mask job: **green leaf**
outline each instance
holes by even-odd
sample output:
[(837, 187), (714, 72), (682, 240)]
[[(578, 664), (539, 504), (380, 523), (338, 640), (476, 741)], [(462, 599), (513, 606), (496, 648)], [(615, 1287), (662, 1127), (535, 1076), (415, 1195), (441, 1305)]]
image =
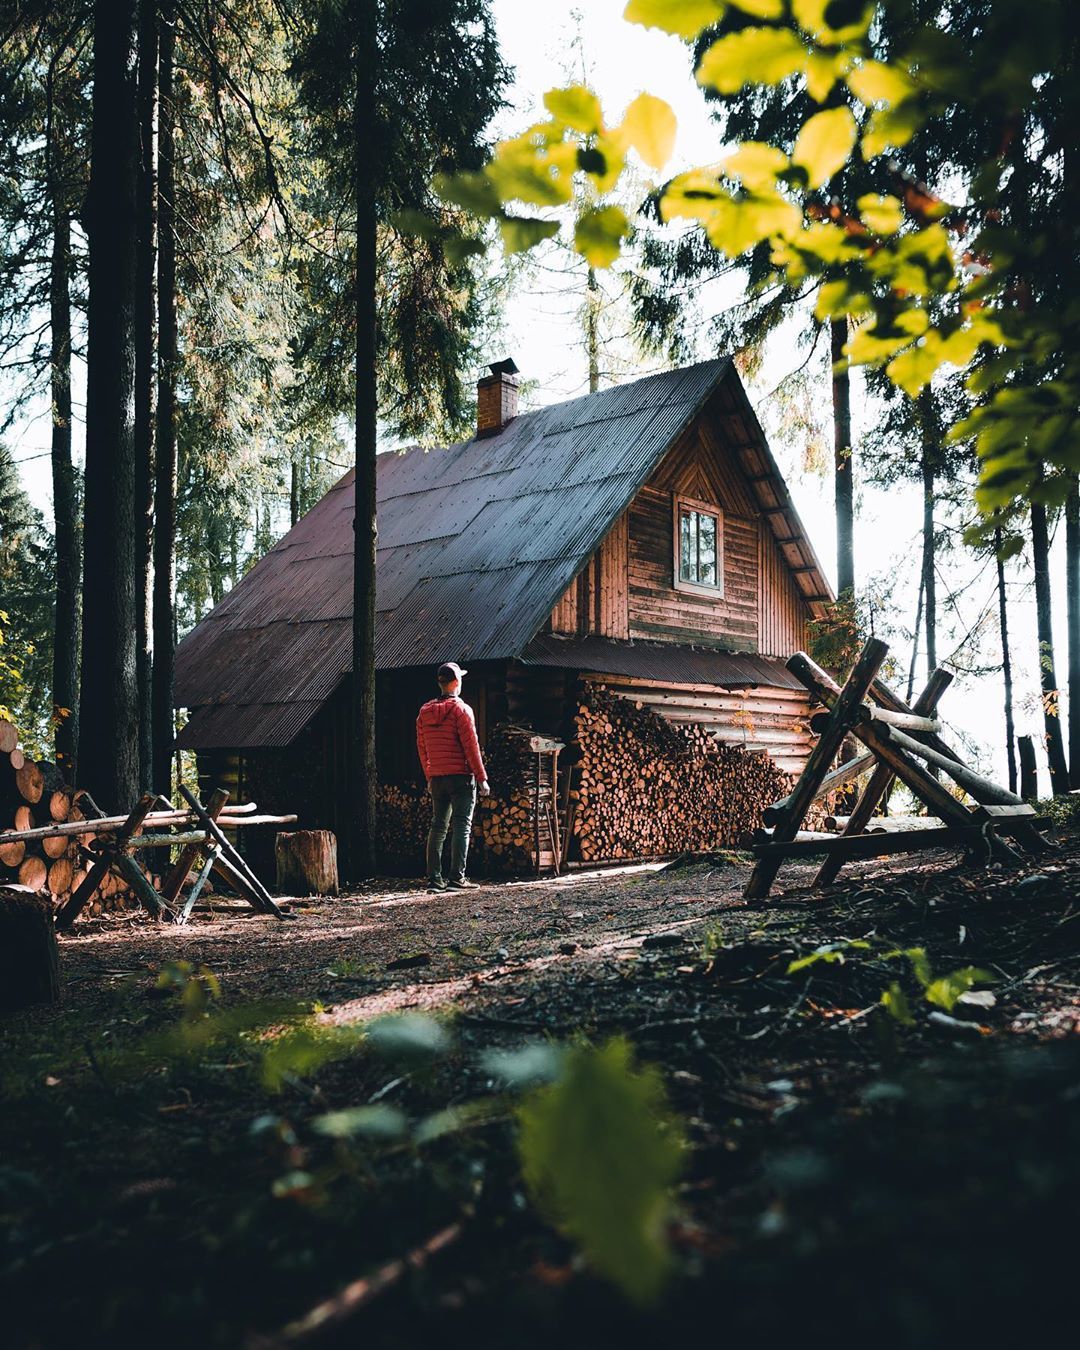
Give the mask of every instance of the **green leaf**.
[(424, 211), (408, 208), (403, 208), (394, 212), (391, 217), (391, 223), (400, 233), (430, 240), (439, 238), (443, 232), (443, 228), (438, 221)]
[(923, 123), (925, 115), (915, 100), (909, 100), (895, 108), (886, 107), (874, 111), (862, 135), (861, 148), (864, 159), (868, 160), (882, 154), (887, 150), (901, 148), (907, 143)]
[(820, 187), (846, 164), (856, 140), (857, 128), (854, 117), (848, 107), (825, 110), (812, 116), (802, 127), (797, 137), (792, 155), (792, 162), (806, 169), (810, 188)]
[(500, 230), (505, 250), (511, 254), (524, 252), (556, 234), (559, 228), (558, 222), (529, 217), (506, 216), (500, 223)]
[(290, 1029), (272, 1041), (263, 1053), (260, 1069), (261, 1082), (272, 1092), (279, 1092), (289, 1078), (301, 1078), (325, 1064), (348, 1055), (357, 1049), (359, 1041), (356, 1031), (349, 1029), (321, 1027), (309, 1023)]
[(842, 279), (823, 284), (820, 289), (815, 306), (815, 316), (821, 320), (850, 315), (859, 315), (871, 313), (873, 309), (871, 297), (859, 288), (857, 284), (849, 280)]
[(578, 85), (560, 89), (550, 90), (544, 94), (544, 105), (553, 117), (575, 130), (591, 135), (601, 131), (603, 124), (601, 106), (598, 97), (585, 86)]
[(570, 201), (572, 193), (572, 175), (577, 166), (577, 146), (569, 142), (552, 146), (541, 145), (527, 136), (499, 143), (492, 160), (484, 170), (502, 202), (518, 200), (534, 205), (561, 205)]
[(446, 237), (443, 246), (447, 257), (452, 265), (459, 266), (470, 257), (482, 254), (486, 251), (483, 241), (477, 238), (472, 238), (453, 232)]
[(914, 1025), (914, 1021), (906, 995), (898, 982), (894, 981), (889, 986), (882, 994), (880, 1001), (891, 1017), (904, 1025)]
[(866, 33), (873, 16), (875, 6), (867, 0), (792, 0), (792, 13), (801, 28), (819, 41), (833, 45), (852, 41)]
[(624, 211), (618, 206), (610, 205), (585, 211), (578, 219), (575, 225), (574, 238), (574, 249), (585, 258), (591, 266), (601, 268), (610, 266), (620, 256), (622, 240), (629, 234), (629, 221)]
[(845, 964), (846, 953), (850, 951), (869, 950), (871, 944), (865, 940), (856, 940), (845, 940), (823, 945), (808, 955), (792, 961), (787, 968), (787, 974), (791, 975), (819, 963), (834, 964)]
[(877, 234), (886, 235), (895, 234), (900, 228), (904, 219), (901, 201), (892, 195), (871, 194), (860, 195), (856, 203), (860, 219), (866, 226)]
[(647, 27), (656, 27), (668, 33), (687, 39), (695, 38), (706, 28), (717, 22), (724, 14), (726, 7), (724, 0), (629, 0), (623, 15), (625, 21)]
[(696, 71), (697, 83), (724, 93), (735, 93), (747, 84), (776, 85), (791, 75), (805, 70), (809, 54), (797, 36), (786, 28), (755, 28), (742, 30), (719, 39), (706, 50)]
[(930, 381), (943, 361), (940, 341), (935, 341), (936, 335), (931, 333), (926, 336), (920, 345), (913, 346), (894, 357), (886, 366), (886, 373), (894, 385), (902, 389), (912, 398), (916, 397)]
[(593, 1266), (636, 1302), (653, 1300), (661, 1289), (669, 1264), (664, 1229), (669, 1203), (667, 1190), (680, 1168), (682, 1149), (681, 1132), (668, 1114), (660, 1077), (654, 1069), (633, 1070), (629, 1043), (617, 1038), (599, 1050), (584, 1046), (571, 1052), (561, 1081), (534, 1094), (520, 1111), (519, 1149), (526, 1185), (537, 1206), (578, 1243)]
[(994, 983), (997, 979), (992, 973), (978, 967), (964, 967), (951, 972), (930, 982), (926, 987), (925, 996), (927, 1001), (951, 1013), (958, 999), (976, 984)]
[(789, 167), (790, 162), (786, 153), (778, 148), (763, 142), (745, 142), (720, 162), (726, 175), (737, 179), (746, 187), (754, 191), (775, 191), (778, 177)]
[(625, 112), (619, 131), (620, 138), (633, 147), (647, 164), (656, 169), (661, 169), (670, 157), (674, 148), (677, 125), (675, 114), (667, 102), (648, 93), (642, 93), (633, 100)]
[(783, 13), (783, 0), (729, 0), (731, 6), (755, 17), (767, 19), (779, 19)]
[(877, 104), (892, 105), (899, 104), (916, 90), (908, 72), (899, 67), (874, 60), (867, 60), (847, 74), (845, 78), (849, 88), (867, 108)]
[(483, 172), (468, 172), (454, 175), (436, 174), (433, 181), (435, 192), (444, 200), (460, 207), (474, 215), (485, 217), (494, 217), (501, 214), (502, 204), (495, 186)]
[(333, 1111), (317, 1117), (312, 1122), (312, 1126), (318, 1133), (334, 1138), (351, 1138), (359, 1135), (387, 1139), (400, 1137), (407, 1131), (408, 1119), (402, 1111), (384, 1102)]
[(830, 54), (814, 53), (808, 58), (806, 68), (807, 91), (814, 102), (823, 103), (831, 91), (838, 77), (849, 62), (845, 56), (837, 57)]
[(484, 1070), (509, 1087), (523, 1087), (556, 1080), (564, 1064), (564, 1053), (560, 1048), (545, 1042), (527, 1044), (514, 1051), (491, 1050), (480, 1059)]
[(378, 1052), (388, 1057), (416, 1060), (428, 1059), (444, 1055), (450, 1050), (451, 1039), (446, 1027), (436, 1019), (419, 1013), (387, 1014), (375, 1019), (366, 1025), (366, 1035), (369, 1042)]

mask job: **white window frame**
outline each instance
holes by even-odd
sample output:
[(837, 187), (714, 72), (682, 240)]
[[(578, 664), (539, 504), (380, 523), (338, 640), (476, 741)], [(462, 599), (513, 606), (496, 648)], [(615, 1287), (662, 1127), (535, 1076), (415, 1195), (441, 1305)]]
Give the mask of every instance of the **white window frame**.
[[(724, 553), (723, 510), (718, 505), (678, 494), (673, 494), (673, 585), (675, 590), (722, 599), (724, 593)], [(698, 514), (711, 516), (716, 522), (717, 580), (715, 585), (684, 580), (681, 574), (681, 518), (684, 512), (694, 512)]]

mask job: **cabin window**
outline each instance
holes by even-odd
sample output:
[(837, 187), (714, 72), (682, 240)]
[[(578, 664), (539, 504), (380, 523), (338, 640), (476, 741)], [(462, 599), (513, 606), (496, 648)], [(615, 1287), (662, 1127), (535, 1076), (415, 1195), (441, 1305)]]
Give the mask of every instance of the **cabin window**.
[(707, 591), (715, 594), (723, 591), (723, 549), (722, 512), (718, 507), (683, 497), (676, 497), (674, 505), (675, 585), (677, 589)]

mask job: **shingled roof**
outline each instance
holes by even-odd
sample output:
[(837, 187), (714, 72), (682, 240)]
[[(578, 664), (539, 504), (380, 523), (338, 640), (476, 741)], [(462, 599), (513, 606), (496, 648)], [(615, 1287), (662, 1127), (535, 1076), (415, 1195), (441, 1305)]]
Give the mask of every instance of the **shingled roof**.
[[(497, 435), (439, 449), (384, 453), (377, 458), (379, 527), (376, 658), (380, 670), (417, 666), (448, 655), (466, 661), (518, 657), (541, 627), (554, 605), (671, 445), (722, 383), (745, 444), (734, 441), (735, 452), (756, 457), (746, 466), (766, 519), (784, 546), (809, 604), (820, 604), (830, 592), (730, 360), (723, 358), (636, 381), (516, 417)], [(181, 643), (177, 652), (176, 702), (195, 711), (179, 740), (182, 747), (284, 745), (294, 739), (351, 668), (353, 471), (348, 472)]]

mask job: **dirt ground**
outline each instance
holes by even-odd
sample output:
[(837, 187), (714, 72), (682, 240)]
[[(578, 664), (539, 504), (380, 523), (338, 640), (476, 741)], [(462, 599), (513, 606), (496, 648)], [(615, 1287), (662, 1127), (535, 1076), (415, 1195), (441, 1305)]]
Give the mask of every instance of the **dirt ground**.
[[(336, 900), (290, 901), (285, 923), (230, 907), (173, 930), (138, 917), (93, 920), (62, 939), (63, 1005), (19, 1014), (0, 1027), (5, 1106), (0, 1114), (0, 1271), (14, 1346), (154, 1344), (411, 1346), (430, 1336), (491, 1347), (713, 1333), (769, 1345), (797, 1339), (923, 1347), (1028, 1336), (1068, 1307), (1080, 1193), (1080, 839), (1070, 834), (1056, 853), (1021, 868), (968, 870), (944, 852), (916, 867), (909, 858), (855, 867), (823, 898), (806, 893), (814, 869), (787, 867), (769, 906), (748, 909), (740, 899), (748, 868), (740, 860), (615, 870), (433, 894), (410, 882), (384, 883)], [(514, 1104), (496, 1093), (482, 1056), (490, 1050), (619, 1034), (660, 1071), (690, 1146), (670, 1230), (674, 1271), (659, 1306), (635, 1309), (592, 1273), (525, 1199), (514, 1151)], [(169, 1037), (179, 1018), (175, 993), (157, 987), (178, 961), (213, 971), (222, 989), (214, 1010), (303, 1006), (328, 1033), (407, 1009), (433, 1014), (451, 1029), (452, 1047), (435, 1067), (396, 1066), (364, 1049), (289, 1070), (271, 1089), (255, 1069), (250, 1035), (181, 1052)], [(348, 1148), (311, 1128), (327, 1110), (390, 1102), (416, 1118), (461, 1107), (463, 1124), (421, 1147)], [(991, 995), (945, 1012), (926, 1003), (901, 949), (924, 946), (934, 976), (972, 965), (992, 974)], [(361, 1275), (387, 1282), (329, 1332), (283, 1338), (281, 1329)], [(895, 980), (909, 997), (912, 1025), (889, 1018), (879, 1000)], [(837, 950), (794, 973), (788, 967), (826, 945)]]

